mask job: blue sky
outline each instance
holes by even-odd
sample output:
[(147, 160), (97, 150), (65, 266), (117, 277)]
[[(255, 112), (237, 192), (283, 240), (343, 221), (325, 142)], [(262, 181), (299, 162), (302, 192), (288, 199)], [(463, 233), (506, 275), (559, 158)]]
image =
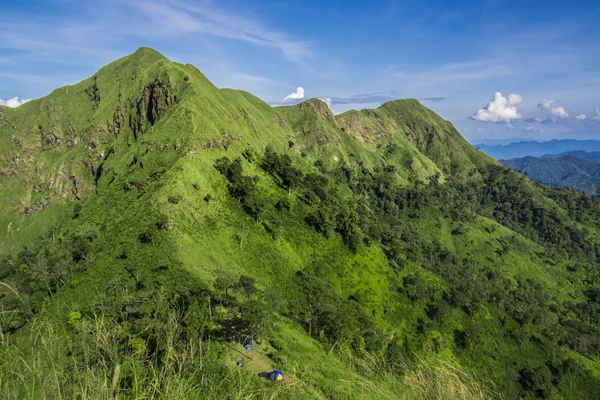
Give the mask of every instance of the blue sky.
[(4, 104), (17, 105), (19, 100), (44, 96), (56, 87), (77, 82), (91, 75), (103, 65), (143, 46), (154, 47), (172, 60), (195, 64), (217, 86), (248, 90), (271, 104), (292, 103), (297, 100), (284, 98), (302, 86), (305, 98), (318, 97), (327, 100), (336, 114), (351, 108), (377, 107), (385, 100), (410, 97), (417, 98), (454, 124), (470, 140), (498, 138), (529, 138), (543, 140), (558, 138), (600, 138), (600, 5), (591, 1), (421, 1), (283, 0), (279, 1), (117, 0), (22, 0), (3, 3), (0, 15), (0, 98)]

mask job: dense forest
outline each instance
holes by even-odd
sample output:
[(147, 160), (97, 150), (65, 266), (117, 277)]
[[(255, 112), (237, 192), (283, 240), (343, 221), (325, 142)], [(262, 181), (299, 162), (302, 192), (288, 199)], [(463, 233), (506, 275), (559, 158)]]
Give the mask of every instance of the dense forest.
[[(149, 48), (104, 67), (92, 78), (2, 115), (0, 135), (5, 150), (0, 161), (3, 206), (0, 269), (0, 385), (9, 398), (357, 398), (593, 398), (600, 390), (600, 199), (573, 190), (534, 183), (471, 147), (451, 125), (414, 100), (393, 101), (375, 110), (352, 111), (335, 117), (323, 102), (314, 99), (293, 107), (272, 108), (247, 93), (217, 89), (194, 67), (172, 63)], [(282, 369), (287, 378), (280, 384), (259, 378), (257, 372)], [(256, 348), (249, 354), (242, 345), (250, 339)]]
[(565, 186), (593, 195), (598, 195), (600, 188), (600, 162), (598, 158), (598, 152), (591, 152), (577, 151), (556, 155), (546, 155), (542, 157), (530, 157), (518, 158), (507, 160), (501, 160), (499, 161), (508, 167), (517, 169), (528, 176), (533, 181), (540, 181), (545, 184), (558, 187)]

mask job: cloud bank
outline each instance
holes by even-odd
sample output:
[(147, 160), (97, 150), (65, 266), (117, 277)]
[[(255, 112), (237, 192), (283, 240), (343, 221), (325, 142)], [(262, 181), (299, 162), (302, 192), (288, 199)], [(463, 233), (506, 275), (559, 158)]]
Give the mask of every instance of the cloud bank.
[[(391, 101), (397, 100), (400, 98), (398, 92), (391, 92), (385, 93), (379, 92), (381, 93), (362, 94), (343, 97), (332, 97), (328, 96), (325, 98), (329, 99), (329, 104), (334, 105), (343, 105), (364, 104), (385, 103)], [(425, 101), (438, 102), (446, 100), (446, 97), (427, 97), (425, 98), (419, 98), (420, 101)]]
[(434, 103), (446, 100), (446, 97), (424, 97), (426, 98), (421, 98), (418, 100), (423, 101), (430, 101)]
[(296, 91), (283, 98), (284, 101), (290, 100), (294, 100), (303, 99), (305, 95), (305, 91), (303, 87), (297, 87)]
[(0, 106), (5, 106), (11, 108), (15, 108), (31, 100), (29, 99), (19, 99), (18, 97), (14, 97), (7, 100), (6, 101), (0, 98)]
[(479, 110), (473, 115), (470, 118), (477, 121), (483, 122), (508, 123), (522, 118), (517, 106), (522, 103), (522, 97), (518, 94), (509, 94), (508, 98), (503, 96), (501, 92), (496, 92), (493, 99), (488, 102), (487, 106)]

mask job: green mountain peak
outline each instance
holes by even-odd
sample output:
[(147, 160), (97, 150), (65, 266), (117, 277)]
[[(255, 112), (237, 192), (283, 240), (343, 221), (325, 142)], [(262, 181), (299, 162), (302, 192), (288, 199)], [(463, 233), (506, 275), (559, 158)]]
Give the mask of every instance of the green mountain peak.
[[(534, 184), (473, 148), (450, 123), (414, 99), (392, 101), (376, 109), (354, 110), (335, 116), (324, 102), (313, 98), (294, 106), (272, 107), (248, 92), (216, 88), (195, 67), (171, 62), (152, 49), (143, 48), (99, 70), (90, 78), (14, 109), (0, 111), (0, 357), (0, 390), (7, 398), (112, 397), (210, 398), (429, 398), (443, 387), (446, 398), (593, 398), (600, 390), (600, 303), (598, 294), (600, 249), (600, 199)], [(287, 378), (282, 382), (262, 381), (257, 374), (281, 369)], [(254, 352), (243, 347), (253, 340)]]
[(139, 48), (128, 57), (130, 57), (136, 58), (134, 57), (143, 58), (147, 58), (151, 57), (161, 59), (166, 59), (166, 57), (156, 50), (151, 48), (143, 46)]

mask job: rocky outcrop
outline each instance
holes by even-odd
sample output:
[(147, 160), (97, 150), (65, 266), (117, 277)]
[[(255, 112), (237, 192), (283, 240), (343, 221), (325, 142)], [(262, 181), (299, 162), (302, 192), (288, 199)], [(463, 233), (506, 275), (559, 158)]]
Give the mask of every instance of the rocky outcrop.
[(101, 99), (100, 96), (100, 91), (98, 86), (97, 85), (97, 79), (95, 75), (93, 78), (93, 84), (89, 87), (85, 89), (85, 92), (88, 97), (93, 103), (93, 109), (97, 109)]
[(309, 110), (313, 111), (320, 119), (325, 120), (329, 122), (336, 127), (337, 124), (335, 118), (328, 105), (324, 102), (318, 99), (310, 99), (297, 105), (302, 111)]
[(115, 110), (112, 123), (109, 123), (108, 130), (117, 137), (119, 136), (121, 130), (124, 125), (125, 121), (125, 117), (123, 108), (120, 103)]
[(158, 121), (177, 100), (176, 91), (174, 86), (170, 81), (168, 75), (164, 74), (160, 78), (156, 78), (153, 82), (149, 84), (144, 88), (142, 96), (135, 102), (130, 101), (129, 107), (131, 112), (129, 118), (129, 126), (136, 140), (148, 129)]

